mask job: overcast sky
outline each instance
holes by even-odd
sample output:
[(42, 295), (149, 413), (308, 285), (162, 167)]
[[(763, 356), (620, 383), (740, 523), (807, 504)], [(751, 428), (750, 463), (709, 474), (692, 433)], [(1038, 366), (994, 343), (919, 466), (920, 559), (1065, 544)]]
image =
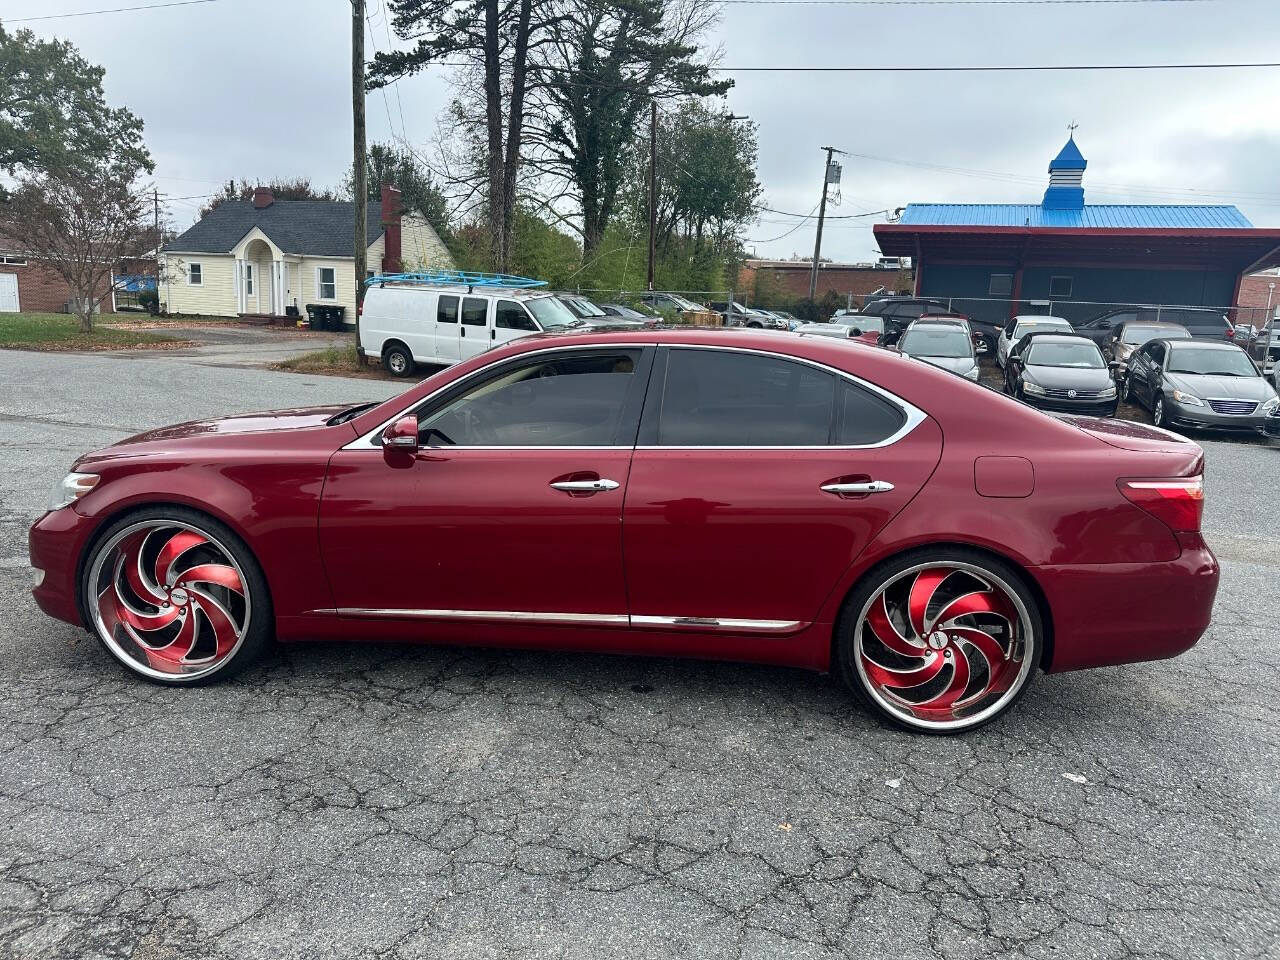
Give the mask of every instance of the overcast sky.
[[(1068, 122), (1078, 122), (1077, 141), (1089, 163), (1084, 186), (1090, 203), (1235, 202), (1256, 225), (1280, 225), (1280, 69), (1011, 74), (739, 74), (725, 106), (759, 123), (759, 173), (768, 207), (807, 214), (817, 204), (824, 144), (847, 150), (841, 202), (828, 213), (844, 215), (921, 202), (1038, 202), (1047, 180), (1046, 164), (1065, 142)], [(349, 3), (345, 0), (222, 0), (185, 7), (21, 23), (18, 19), (152, 1), (139, 0), (5, 0), (5, 24), (72, 40), (89, 60), (106, 66), (107, 97), (141, 115), (174, 227), (190, 225), (200, 199), (228, 178), (309, 177), (319, 185), (336, 185), (350, 164)], [(727, 4), (711, 43), (723, 47), (723, 65), (894, 65), (1280, 61), (1280, 23), (1276, 0), (1204, 0), (1176, 3), (811, 5)], [(444, 76), (433, 74), (401, 81), (396, 92), (370, 94), (368, 108), (370, 141), (405, 135), (414, 144), (427, 145), (449, 92)], [(796, 220), (768, 213), (745, 234), (761, 256), (812, 255), (814, 223)], [(869, 219), (828, 221), (823, 254), (847, 262), (875, 257)], [(370, 0), (372, 38), (384, 50), (389, 40), (379, 0)]]

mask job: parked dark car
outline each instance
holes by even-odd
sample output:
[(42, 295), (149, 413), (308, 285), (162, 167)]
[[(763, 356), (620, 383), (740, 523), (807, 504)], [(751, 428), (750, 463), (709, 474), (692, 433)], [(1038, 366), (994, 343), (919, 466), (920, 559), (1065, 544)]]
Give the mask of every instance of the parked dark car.
[(572, 293), (556, 293), (556, 297), (580, 322), (578, 326), (595, 328), (595, 327), (612, 329), (627, 328), (639, 328), (643, 323), (611, 314), (585, 296)]
[(1248, 348), (1251, 357), (1258, 366), (1263, 370), (1264, 374), (1272, 374), (1277, 368), (1277, 363), (1280, 359), (1280, 323), (1273, 319), (1261, 330)]
[(1111, 360), (1126, 366), (1134, 352), (1147, 342), (1154, 339), (1192, 339), (1190, 331), (1178, 324), (1164, 322), (1156, 323), (1144, 321), (1126, 321), (1114, 329), (1110, 338), (1102, 344), (1104, 354)]
[(710, 309), (722, 315), (726, 326), (775, 329), (787, 329), (788, 325), (785, 321), (762, 312), (752, 310), (735, 301), (730, 302), (722, 301), (713, 301), (708, 304)]
[(1089, 337), (1102, 346), (1111, 339), (1115, 329), (1124, 324), (1136, 322), (1149, 323), (1170, 323), (1179, 325), (1189, 331), (1193, 338), (1200, 339), (1234, 341), (1236, 336), (1235, 328), (1223, 310), (1218, 308), (1164, 307), (1131, 307), (1108, 311), (1077, 326), (1077, 332)]
[(660, 319), (650, 314), (644, 313), (629, 306), (611, 303), (602, 303), (597, 305), (603, 313), (623, 320), (650, 325)]
[(1167, 428), (1186, 427), (1210, 430), (1260, 432), (1280, 405), (1275, 389), (1266, 381), (1245, 351), (1235, 344), (1215, 343), (1193, 340), (1152, 340), (1133, 354), (1121, 388), (1123, 399), (1135, 401), (1152, 412), (1153, 424)]
[(1011, 350), (1005, 365), (1005, 391), (1020, 400), (1042, 409), (1101, 416), (1114, 416), (1118, 403), (1117, 388), (1107, 363), (1098, 345), (1086, 337), (1056, 332), (1042, 332), (1025, 335)]

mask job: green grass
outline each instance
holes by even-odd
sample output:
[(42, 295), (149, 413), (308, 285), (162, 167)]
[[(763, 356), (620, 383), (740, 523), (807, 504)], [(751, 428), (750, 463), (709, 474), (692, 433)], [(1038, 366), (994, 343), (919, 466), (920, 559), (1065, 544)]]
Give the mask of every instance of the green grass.
[(174, 338), (144, 331), (118, 330), (95, 319), (94, 332), (87, 334), (82, 332), (77, 318), (71, 315), (38, 313), (18, 313), (14, 314), (0, 314), (0, 348), (55, 351), (112, 350), (160, 347), (184, 342)]

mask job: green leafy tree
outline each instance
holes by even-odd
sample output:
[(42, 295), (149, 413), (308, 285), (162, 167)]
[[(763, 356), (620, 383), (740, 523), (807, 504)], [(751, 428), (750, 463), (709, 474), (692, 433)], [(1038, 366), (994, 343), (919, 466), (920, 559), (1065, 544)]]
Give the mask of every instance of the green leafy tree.
[[(369, 147), (367, 165), (368, 200), (375, 203), (380, 201), (381, 185), (388, 184), (401, 190), (403, 208), (420, 216), (427, 221), (443, 240), (449, 235), (450, 221), (448, 200), (436, 183), (430, 173), (411, 151), (388, 144), (375, 143)], [(342, 188), (348, 196), (354, 197), (354, 177), (349, 173)]]
[(332, 201), (340, 199), (339, 193), (333, 189), (314, 187), (309, 178), (303, 177), (275, 178), (265, 182), (256, 180), (251, 183), (247, 178), (237, 181), (233, 179), (224, 184), (222, 190), (207, 201), (200, 211), (200, 217), (206, 216), (223, 203), (230, 201), (246, 201), (252, 199), (257, 188), (264, 187), (270, 189), (275, 200), (315, 200)]
[(530, 60), (531, 85), (526, 140), (530, 148), (530, 164), (564, 188), (554, 192), (568, 195), (578, 207), (586, 259), (596, 254), (614, 215), (627, 174), (627, 159), (651, 104), (692, 96), (722, 95), (732, 87), (732, 80), (715, 80), (696, 43), (716, 21), (716, 4), (699, 0), (555, 0), (562, 15), (548, 21), (544, 37)]
[(43, 41), (28, 29), (10, 33), (0, 26), (0, 169), (11, 175), (38, 176), (70, 170), (104, 172), (117, 179), (154, 170), (153, 162), (142, 141), (143, 122), (126, 108), (114, 108), (107, 105), (102, 84), (105, 70), (86, 61), (69, 41)]

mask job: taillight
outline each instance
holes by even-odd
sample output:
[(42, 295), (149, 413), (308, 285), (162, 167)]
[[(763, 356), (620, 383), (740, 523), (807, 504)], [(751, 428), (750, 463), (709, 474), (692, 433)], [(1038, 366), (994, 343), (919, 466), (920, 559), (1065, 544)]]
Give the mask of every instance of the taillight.
[(1122, 480), (1119, 484), (1120, 489), (1127, 499), (1161, 521), (1175, 533), (1190, 533), (1200, 531), (1204, 496), (1202, 475), (1193, 477), (1152, 480)]
[(1226, 332), (1226, 339), (1234, 339), (1236, 334), (1235, 328), (1229, 328)]

